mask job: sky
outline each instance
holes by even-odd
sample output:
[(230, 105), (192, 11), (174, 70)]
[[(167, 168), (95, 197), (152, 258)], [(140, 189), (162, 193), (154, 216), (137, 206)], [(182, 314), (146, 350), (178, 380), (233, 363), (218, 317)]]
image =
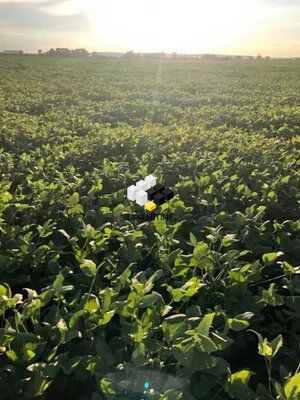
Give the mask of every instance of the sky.
[(13, 49), (21, 49), (27, 52), (35, 52), (39, 49), (45, 51), (52, 47), (85, 48), (90, 51), (118, 51), (150, 52), (207, 53), (253, 55), (261, 54), (265, 56), (286, 57), (300, 56), (300, 0), (0, 0), (0, 50)]

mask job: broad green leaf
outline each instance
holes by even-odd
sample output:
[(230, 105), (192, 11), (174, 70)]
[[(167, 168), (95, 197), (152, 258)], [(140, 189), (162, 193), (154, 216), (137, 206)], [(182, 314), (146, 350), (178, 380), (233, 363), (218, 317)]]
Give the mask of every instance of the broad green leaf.
[(181, 288), (177, 289), (172, 289), (171, 293), (173, 298), (174, 302), (179, 302), (188, 300), (188, 299), (197, 294), (199, 289), (205, 284), (201, 283), (200, 279), (193, 277), (182, 286)]
[(118, 218), (119, 217), (121, 216), (125, 209), (125, 206), (122, 204), (118, 204), (113, 210), (113, 215)]
[(58, 293), (62, 290), (64, 279), (63, 275), (60, 273), (59, 273), (53, 283), (53, 287), (56, 293)]
[(81, 270), (83, 271), (85, 275), (92, 277), (96, 275), (97, 271), (97, 269), (96, 265), (93, 261), (88, 259), (84, 259), (80, 265)]
[(236, 331), (241, 331), (245, 329), (249, 326), (249, 322), (246, 320), (239, 319), (233, 318), (228, 318), (227, 323), (228, 327), (233, 330)]
[(164, 306), (165, 304), (163, 299), (161, 295), (158, 293), (154, 291), (151, 294), (143, 296), (143, 297), (140, 304), (141, 307), (144, 308), (150, 307), (156, 304), (157, 304), (160, 306)]
[(13, 361), (19, 360), (18, 359), (18, 357), (15, 351), (13, 350), (7, 350), (6, 353), (7, 357)]
[(254, 394), (250, 388), (248, 387), (248, 383), (253, 372), (252, 372), (248, 370), (240, 370), (230, 376), (227, 389), (228, 392), (232, 398), (237, 400), (242, 399), (248, 399), (246, 400), (255, 399)]
[(69, 321), (69, 327), (72, 328), (74, 327), (77, 320), (79, 318), (86, 314), (87, 310), (83, 309), (78, 311), (74, 313), (73, 313)]
[(227, 337), (224, 333), (216, 332), (211, 332), (211, 333), (213, 340), (214, 343), (220, 351), (221, 351), (227, 348), (234, 342), (231, 338)]
[(113, 385), (107, 378), (103, 378), (99, 383), (99, 386), (103, 394), (108, 395), (115, 395), (116, 393), (115, 388), (114, 390)]
[(181, 314), (176, 315), (165, 318), (163, 322), (162, 323), (162, 329), (167, 340), (172, 340), (176, 338), (181, 337), (185, 334), (186, 331), (188, 326), (186, 320), (186, 316)]
[(262, 256), (263, 262), (267, 265), (273, 264), (278, 258), (284, 254), (283, 252), (279, 251), (280, 252), (266, 253)]
[(298, 400), (300, 397), (300, 373), (297, 373), (297, 374), (291, 377), (285, 385), (284, 388), (285, 395), (286, 395), (288, 400)]
[(197, 371), (203, 371), (208, 370), (216, 366), (217, 362), (216, 358), (209, 354), (204, 352), (196, 351), (195, 351), (191, 361), (190, 367), (186, 367), (186, 373), (187, 371), (189, 375)]
[(268, 357), (272, 357), (273, 353), (273, 351), (266, 338), (263, 341), (258, 344), (259, 353), (264, 356)]
[(209, 337), (204, 335), (198, 334), (199, 335), (199, 339), (196, 339), (196, 348), (202, 352), (209, 353), (213, 352), (218, 350), (217, 346), (214, 343)]
[(106, 325), (111, 320), (115, 313), (115, 310), (110, 310), (112, 311), (107, 311), (104, 315), (102, 319), (99, 324), (100, 325)]
[(197, 328), (197, 331), (202, 334), (202, 335), (207, 336), (209, 335), (209, 331), (212, 325), (214, 319), (215, 313), (209, 313), (205, 315), (199, 324)]
[(252, 374), (254, 373), (249, 370), (241, 370), (235, 373), (230, 376), (230, 382), (233, 383), (239, 383), (248, 384), (250, 378)]
[(7, 288), (5, 286), (1, 285), (0, 286), (0, 296), (8, 294), (7, 293)]
[(69, 198), (66, 203), (67, 208), (73, 208), (78, 202), (79, 204), (79, 194), (76, 192), (74, 192)]
[(83, 213), (83, 208), (81, 204), (77, 204), (73, 207), (68, 209), (68, 214), (70, 215), (74, 215)]
[(84, 295), (83, 299), (84, 309), (85, 310), (91, 313), (98, 311), (100, 308), (100, 304), (98, 299), (95, 295), (91, 294), (90, 295), (86, 294), (88, 295)]
[(157, 216), (154, 221), (153, 223), (156, 230), (160, 235), (164, 235), (166, 233), (167, 229), (167, 225), (165, 219), (161, 216)]
[(199, 260), (204, 256), (207, 254), (208, 250), (208, 245), (205, 243), (199, 243), (194, 249), (193, 253), (196, 259)]
[(190, 242), (195, 248), (197, 245), (197, 240), (193, 233), (191, 231), (190, 234)]

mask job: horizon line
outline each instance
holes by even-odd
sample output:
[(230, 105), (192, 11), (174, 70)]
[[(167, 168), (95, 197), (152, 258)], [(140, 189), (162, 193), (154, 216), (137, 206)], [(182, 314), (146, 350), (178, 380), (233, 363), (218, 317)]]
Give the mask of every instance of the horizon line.
[[(123, 55), (130, 53), (134, 55), (143, 55), (158, 54), (156, 55), (162, 54), (166, 55), (189, 56), (202, 56), (206, 55), (224, 57), (250, 57), (255, 58), (259, 57), (266, 58), (279, 59), (296, 58), (300, 58), (300, 55), (282, 56), (276, 56), (264, 55), (261, 53), (257, 53), (256, 55), (246, 54), (237, 54), (227, 53), (229, 54), (208, 52), (200, 53), (182, 53), (175, 51), (170, 52), (160, 51), (154, 51), (142, 52), (132, 50), (122, 51), (102, 51), (92, 50), (90, 51), (83, 47), (79, 48), (57, 47), (51, 47), (50, 49), (45, 51), (41, 53), (42, 55), (46, 53), (51, 49), (64, 49), (72, 51), (82, 49), (86, 50), (90, 54), (94, 53), (103, 54), (118, 54)], [(5, 54), (5, 52), (14, 51), (19, 51), (23, 53), (23, 55), (39, 55), (39, 49), (31, 52), (23, 50), (19, 48), (17, 49), (4, 49), (0, 50), (0, 54)]]

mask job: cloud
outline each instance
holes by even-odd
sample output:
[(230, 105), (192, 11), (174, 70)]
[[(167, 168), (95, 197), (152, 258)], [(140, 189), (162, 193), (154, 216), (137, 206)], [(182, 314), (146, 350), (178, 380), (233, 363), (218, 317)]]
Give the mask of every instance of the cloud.
[(41, 6), (41, 10), (42, 10), (47, 13), (52, 15), (63, 16), (67, 16), (79, 14), (87, 12), (88, 6), (86, 1), (78, 0), (60, 0), (62, 1), (49, 2), (49, 1), (45, 4)]
[[(21, 48), (27, 51), (35, 51), (39, 48), (46, 49), (50, 47), (86, 47), (98, 50), (104, 49), (111, 50), (130, 49), (143, 51), (168, 50), (201, 52), (204, 47), (206, 52), (228, 52), (245, 53), (254, 54), (269, 49), (270, 54), (294, 55), (300, 43), (300, 0), (215, 0), (92, 0), (0, 0), (0, 48)], [(200, 38), (196, 43), (195, 36)], [(291, 51), (294, 45), (296, 50)]]
[(9, 5), (10, 4), (35, 4), (46, 3), (50, 1), (48, 0), (0, 0), (0, 3), (5, 3)]
[(37, 31), (26, 29), (18, 29), (18, 30), (0, 27), (0, 50), (7, 49), (21, 49), (26, 52), (36, 52), (39, 48), (44, 51), (57, 47), (67, 47), (71, 48), (78, 47), (86, 47), (88, 39), (88, 32), (81, 32), (78, 36), (71, 31), (64, 31), (64, 32), (56, 30), (48, 31)]
[(300, 7), (300, 5), (299, 0), (259, 0), (258, 2), (263, 5), (277, 7), (283, 7), (287, 8), (296, 7)]
[(48, 14), (38, 7), (36, 3), (30, 2), (25, 3), (26, 2), (19, 3), (14, 2), (9, 4), (5, 2), (0, 2), (0, 26), (3, 28), (13, 28), (19, 30), (25, 29), (41, 31), (52, 31), (56, 30), (65, 31), (83, 31), (88, 29), (89, 25), (89, 20), (83, 13), (79, 13), (72, 15), (67, 15), (61, 16)]

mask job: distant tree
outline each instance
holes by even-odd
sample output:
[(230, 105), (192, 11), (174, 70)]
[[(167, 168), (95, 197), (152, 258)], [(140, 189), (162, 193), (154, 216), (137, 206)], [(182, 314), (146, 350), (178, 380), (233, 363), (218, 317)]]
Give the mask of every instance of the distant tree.
[(124, 55), (123, 57), (126, 58), (133, 58), (134, 57), (134, 53), (131, 49), (131, 51), (127, 51)]
[(40, 55), (42, 55), (42, 50), (40, 48), (38, 51), (39, 56)]
[(87, 50), (83, 48), (78, 48), (80, 49), (76, 49), (72, 50), (72, 56), (88, 56), (88, 54), (89, 54)]
[(219, 57), (217, 55), (213, 54), (203, 54), (202, 57), (203, 59), (208, 60), (215, 60)]
[(55, 53), (56, 56), (70, 56), (72, 55), (72, 51), (70, 49), (66, 48), (56, 48)]

